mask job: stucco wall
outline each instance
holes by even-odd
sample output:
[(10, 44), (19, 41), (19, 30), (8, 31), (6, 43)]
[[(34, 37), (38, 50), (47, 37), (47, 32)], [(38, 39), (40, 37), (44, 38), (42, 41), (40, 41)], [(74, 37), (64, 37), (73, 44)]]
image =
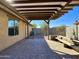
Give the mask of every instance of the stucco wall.
[[(17, 19), (17, 18), (0, 9), (0, 51), (14, 44), (19, 41), (25, 38), (25, 36), (27, 36), (26, 32), (27, 33), (27, 27), (23, 21), (19, 20), (19, 35), (16, 35), (16, 36), (10, 36), (8, 35), (8, 20), (9, 18), (14, 18)], [(26, 29), (25, 28), (26, 28)], [(25, 30), (26, 30), (26, 31)], [(26, 35), (25, 35), (26, 34)]]
[(73, 28), (71, 27), (66, 27), (66, 37), (71, 38), (73, 37)]

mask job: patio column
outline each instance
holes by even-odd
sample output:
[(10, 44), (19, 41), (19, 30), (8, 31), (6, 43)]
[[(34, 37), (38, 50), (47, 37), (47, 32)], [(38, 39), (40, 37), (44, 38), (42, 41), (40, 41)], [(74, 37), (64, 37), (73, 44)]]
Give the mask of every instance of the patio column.
[(27, 36), (29, 36), (29, 27), (27, 23)]
[(49, 39), (49, 25), (50, 21), (48, 21), (48, 41)]
[(27, 28), (27, 35), (29, 36), (30, 35), (29, 31), (30, 29), (29, 28), (29, 24), (33, 21), (31, 20), (26, 20), (28, 21)]
[(48, 41), (49, 39), (49, 28), (50, 20), (46, 21), (47, 20), (43, 20), (47, 23), (48, 27), (47, 33), (48, 37)]

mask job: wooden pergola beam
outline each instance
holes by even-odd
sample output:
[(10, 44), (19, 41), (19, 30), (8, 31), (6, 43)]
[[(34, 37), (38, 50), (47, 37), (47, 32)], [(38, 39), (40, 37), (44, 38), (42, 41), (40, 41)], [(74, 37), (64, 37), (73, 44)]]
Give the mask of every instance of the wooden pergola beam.
[(28, 20), (29, 25), (32, 21), (33, 20)]
[[(59, 12), (55, 14), (55, 16), (59, 13), (61, 13), (61, 10), (63, 10), (67, 5), (68, 7), (69, 3), (73, 0), (68, 0), (68, 2), (61, 8), (62, 9), (58, 11)], [(49, 20), (51, 18), (50, 16)], [(65, 11), (64, 13), (66, 13)]]
[(25, 0), (13, 0), (14, 3), (33, 3), (44, 2), (67, 2), (69, 0), (27, 0), (29, 1)]
[(50, 20), (43, 20), (48, 24), (49, 24)]

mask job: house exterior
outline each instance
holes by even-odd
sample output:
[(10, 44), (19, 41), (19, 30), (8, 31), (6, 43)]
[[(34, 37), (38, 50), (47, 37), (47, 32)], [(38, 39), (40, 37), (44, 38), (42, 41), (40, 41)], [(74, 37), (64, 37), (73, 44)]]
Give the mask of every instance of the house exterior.
[(72, 26), (66, 27), (66, 37), (68, 37), (74, 39), (78, 39), (79, 41), (79, 25), (76, 26), (75, 24)]
[(67, 28), (66, 26), (66, 37), (71, 38), (73, 38), (74, 34), (73, 36), (73, 27), (68, 26)]
[[(32, 31), (32, 27), (29, 23), (28, 25), (28, 22), (25, 22), (25, 19), (24, 19), (15, 12), (13, 11), (9, 8), (1, 3), (0, 4), (0, 51), (4, 50), (4, 49), (9, 47), (16, 43), (17, 42), (24, 39), (25, 38), (30, 35), (30, 32)], [(28, 35), (28, 33), (29, 33), (29, 34)]]

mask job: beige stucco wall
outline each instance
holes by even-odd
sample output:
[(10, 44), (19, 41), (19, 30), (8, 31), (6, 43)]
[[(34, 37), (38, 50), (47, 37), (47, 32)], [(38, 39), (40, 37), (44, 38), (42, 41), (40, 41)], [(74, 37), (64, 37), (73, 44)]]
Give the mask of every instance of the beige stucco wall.
[(66, 37), (71, 38), (73, 38), (73, 27), (72, 26), (70, 27), (66, 27)]
[[(8, 13), (0, 9), (0, 51), (1, 51), (6, 48), (25, 38), (25, 36), (27, 36), (27, 35), (25, 35), (27, 33), (27, 27), (23, 21), (19, 20), (19, 35), (16, 35), (16, 36), (8, 36), (8, 20), (9, 18), (14, 18), (17, 19), (16, 17), (13, 16), (8, 14)], [(26, 28), (26, 29), (25, 28)], [(25, 31), (26, 30), (26, 31)]]
[[(79, 24), (78, 27), (78, 28), (77, 30), (76, 25), (73, 24), (72, 26), (66, 27), (66, 37), (74, 39), (76, 39), (76, 37), (77, 35), (78, 37), (79, 40), (79, 34), (78, 35), (76, 34), (79, 33)], [(78, 32), (77, 31), (78, 29)]]

